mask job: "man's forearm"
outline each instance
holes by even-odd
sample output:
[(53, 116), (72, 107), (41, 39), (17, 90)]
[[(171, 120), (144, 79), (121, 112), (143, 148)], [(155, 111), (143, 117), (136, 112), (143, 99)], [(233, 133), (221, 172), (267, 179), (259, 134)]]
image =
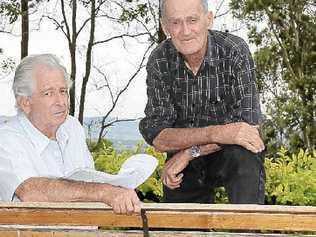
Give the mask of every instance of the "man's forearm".
[(221, 127), (226, 125), (217, 125), (215, 126), (211, 126), (200, 128), (167, 128), (160, 132), (158, 136), (154, 139), (153, 144), (156, 149), (162, 152), (177, 150), (183, 150), (194, 145), (202, 145), (207, 144), (218, 143), (217, 139), (218, 135), (215, 134), (221, 132)]
[(108, 204), (109, 200), (105, 192), (108, 191), (108, 196), (112, 195), (111, 194), (111, 189), (115, 188), (109, 184), (90, 183), (84, 182), (59, 179), (55, 179), (39, 177), (31, 178), (22, 183), (17, 189), (15, 193), (21, 201), (35, 201), (42, 202), (40, 201), (51, 202), (59, 202), (63, 201), (66, 202), (83, 201), (81, 202), (88, 201), (94, 202), (100, 201), (104, 202)]
[(264, 148), (264, 145), (259, 133), (257, 126), (253, 126), (248, 124), (244, 122), (238, 122), (222, 125), (218, 125), (210, 126), (202, 128), (167, 128), (161, 131), (158, 135), (153, 142), (154, 147), (161, 152), (179, 150), (183, 150), (192, 146), (193, 145), (220, 144), (232, 144), (239, 145), (255, 153), (261, 152)]

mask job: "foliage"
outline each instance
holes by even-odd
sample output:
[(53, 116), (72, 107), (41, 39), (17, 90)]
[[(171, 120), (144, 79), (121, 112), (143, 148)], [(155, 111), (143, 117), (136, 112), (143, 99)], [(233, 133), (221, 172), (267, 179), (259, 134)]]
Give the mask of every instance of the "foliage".
[(265, 164), (267, 177), (266, 184), (266, 200), (268, 204), (291, 205), (316, 205), (316, 149), (312, 152), (305, 152), (301, 149), (297, 154), (290, 155), (286, 149), (282, 147), (278, 153), (278, 157), (267, 159)]
[[(112, 143), (106, 140), (102, 140), (101, 145), (96, 149), (92, 152), (95, 162), (95, 166), (97, 170), (107, 172), (113, 174), (117, 174), (123, 162), (130, 157), (135, 154), (142, 153), (144, 143), (140, 142), (136, 147), (134, 151), (130, 150), (125, 150), (119, 153), (113, 148)], [(160, 180), (160, 175), (165, 159), (165, 155), (156, 151), (155, 151), (153, 147), (147, 147), (144, 149), (144, 153), (151, 155), (157, 158), (159, 162), (159, 164), (155, 171), (147, 180), (144, 184), (140, 185), (137, 189), (138, 194), (142, 200), (148, 202), (152, 201), (159, 202), (162, 196), (162, 184)]]
[[(291, 154), (283, 147), (277, 153), (277, 157), (266, 158), (265, 164), (266, 172), (266, 187), (265, 200), (266, 204), (291, 205), (316, 205), (316, 150), (310, 152), (301, 150), (297, 153)], [(104, 139), (99, 148), (92, 152), (95, 162), (96, 169), (102, 171), (114, 174), (118, 172), (123, 162), (131, 156), (140, 153), (145, 153), (153, 156), (157, 158), (159, 162), (158, 167), (146, 182), (137, 188), (138, 195), (142, 201), (149, 202), (159, 202), (162, 197), (162, 184), (160, 176), (166, 158), (165, 154), (160, 153), (150, 146), (144, 148), (144, 144), (141, 142), (136, 146), (135, 150), (125, 150), (120, 153), (114, 150), (112, 143)], [(228, 198), (224, 188), (220, 187), (215, 189), (215, 203), (228, 203)]]
[[(21, 9), (21, 1), (19, 0), (4, 0), (0, 2), (0, 16), (4, 16), (8, 18), (9, 19), (9, 23), (11, 24), (17, 21), (18, 17), (22, 14)], [(30, 9), (34, 9), (40, 3), (44, 1), (44, 0), (28, 0), (28, 6)], [(45, 0), (47, 1), (49, 1), (50, 0)]]
[[(144, 3), (137, 3), (135, 7), (131, 7), (130, 5), (129, 9), (123, 9), (120, 19), (122, 23), (125, 22), (131, 21), (140, 17), (143, 19), (146, 24), (148, 24), (150, 20), (149, 12), (149, 8), (148, 4)], [(139, 2), (138, 0), (137, 2)]]
[[(266, 174), (266, 183), (265, 200), (266, 204), (291, 205), (316, 205), (316, 150), (310, 152), (301, 150), (297, 153), (290, 154), (283, 146), (277, 153), (277, 157), (272, 157), (266, 158), (265, 164)], [(145, 153), (158, 158), (159, 164), (155, 171), (146, 182), (137, 188), (137, 192), (141, 200), (148, 202), (159, 202), (162, 197), (162, 184), (160, 176), (166, 158), (165, 154), (160, 153), (150, 146), (144, 147), (143, 141), (139, 143), (134, 150), (125, 150), (119, 153), (114, 149), (112, 143), (107, 140), (103, 140), (100, 147), (92, 152), (95, 162), (96, 169), (102, 171), (114, 174), (118, 172), (123, 162), (131, 156), (140, 153)], [(228, 198), (224, 188), (220, 187), (215, 190), (214, 198), (216, 203), (228, 203)]]
[[(134, 0), (126, 0), (124, 6), (124, 8), (122, 3), (122, 10), (119, 19), (120, 22), (124, 24), (125, 23), (137, 22), (142, 25), (150, 32), (149, 37), (149, 41), (158, 43), (162, 41), (165, 37), (161, 36), (162, 32), (161, 25), (159, 19), (159, 7), (158, 2), (154, 1)], [(154, 28), (154, 30), (151, 29)]]
[(1, 79), (6, 76), (13, 71), (13, 70), (15, 66), (15, 62), (13, 58), (11, 57), (7, 57), (3, 54), (1, 48), (0, 51), (0, 79)]
[(4, 1), (0, 3), (0, 16), (4, 16), (8, 17), (9, 21), (10, 25), (11, 24), (16, 21), (18, 17), (20, 14), (20, 2), (16, 0), (11, 0), (13, 1)]
[(291, 148), (292, 153), (299, 147), (311, 149), (315, 148), (316, 144), (316, 104), (315, 100), (316, 92), (316, 32), (315, 30), (316, 18), (315, 0), (284, 0), (280, 1), (260, 0), (231, 0), (231, 7), (236, 17), (245, 22), (249, 30), (249, 40), (257, 46), (257, 50), (254, 55), (257, 67), (257, 75), (259, 88), (262, 93), (263, 101), (267, 109), (267, 116), (265, 120), (265, 141), (278, 149), (283, 144)]

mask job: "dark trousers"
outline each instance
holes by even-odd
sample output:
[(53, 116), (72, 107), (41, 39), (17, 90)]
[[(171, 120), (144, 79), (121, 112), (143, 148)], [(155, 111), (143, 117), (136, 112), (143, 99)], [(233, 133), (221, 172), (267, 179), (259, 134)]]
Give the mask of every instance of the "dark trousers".
[(264, 204), (264, 198), (265, 172), (263, 164), (263, 158), (261, 154), (255, 154), (247, 150), (240, 146), (234, 145), (225, 145), (223, 149), (215, 153), (205, 156), (200, 157), (190, 162), (183, 172), (184, 174), (183, 181), (180, 188), (172, 190), (164, 186), (164, 192), (163, 201), (173, 203), (213, 203), (214, 201), (213, 195), (215, 187), (224, 186), (229, 198), (230, 203), (239, 204)]

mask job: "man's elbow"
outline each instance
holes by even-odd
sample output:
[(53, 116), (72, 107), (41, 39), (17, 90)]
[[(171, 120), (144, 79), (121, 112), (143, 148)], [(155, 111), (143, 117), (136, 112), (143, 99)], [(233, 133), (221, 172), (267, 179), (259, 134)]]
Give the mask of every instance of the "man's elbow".
[(160, 139), (158, 135), (153, 141), (152, 144), (156, 151), (160, 152), (163, 153), (161, 152), (166, 152), (168, 151), (168, 147), (167, 147), (165, 143), (164, 145), (164, 140)]
[(15, 191), (15, 195), (19, 198), (19, 200), (23, 202), (28, 202), (45, 201), (47, 200), (42, 200), (40, 193), (44, 191), (45, 190), (39, 190), (36, 184), (35, 186), (34, 183), (35, 182), (34, 178), (30, 178), (28, 179), (19, 185)]

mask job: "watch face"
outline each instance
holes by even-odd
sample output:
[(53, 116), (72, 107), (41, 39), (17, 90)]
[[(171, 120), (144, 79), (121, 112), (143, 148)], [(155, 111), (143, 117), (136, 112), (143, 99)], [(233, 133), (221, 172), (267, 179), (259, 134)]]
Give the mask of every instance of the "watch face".
[(201, 155), (200, 148), (197, 146), (195, 145), (191, 147), (191, 154), (193, 158), (196, 158), (200, 156)]

